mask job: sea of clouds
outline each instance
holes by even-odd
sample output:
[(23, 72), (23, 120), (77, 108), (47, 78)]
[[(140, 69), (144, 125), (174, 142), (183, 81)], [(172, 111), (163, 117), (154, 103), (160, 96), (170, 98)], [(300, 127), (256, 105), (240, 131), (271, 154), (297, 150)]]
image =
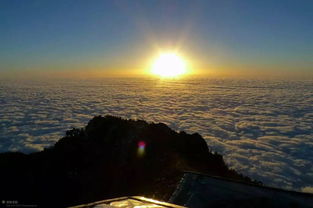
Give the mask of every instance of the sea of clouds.
[(173, 129), (190, 133), (198, 132), (205, 138), (211, 150), (223, 154), (226, 161), (232, 168), (255, 179), (260, 180), (266, 185), (302, 191), (312, 192), (313, 182), (313, 81), (258, 81), (218, 79), (170, 80), (134, 79), (103, 79), (96, 80), (30, 81), (0, 81), (0, 152), (11, 151), (22, 151), (27, 153), (40, 150), (53, 144), (64, 135), (67, 129), (84, 127), (93, 116), (110, 114), (125, 118), (142, 119), (149, 121), (166, 123)]

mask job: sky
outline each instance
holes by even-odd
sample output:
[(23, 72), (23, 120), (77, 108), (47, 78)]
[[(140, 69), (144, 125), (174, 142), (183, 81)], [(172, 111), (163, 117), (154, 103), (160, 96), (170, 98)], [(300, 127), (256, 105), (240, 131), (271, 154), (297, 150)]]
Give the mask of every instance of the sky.
[(299, 74), (305, 77), (313, 75), (313, 2), (309, 0), (275, 0), (256, 1), (242, 0), (228, 0), (222, 1), (216, 0), (196, 1), (184, 0), (159, 0), (117, 1), (93, 0), (89, 1), (77, 0), (56, 1), (34, 0), (23, 1), (17, 0), (0, 0), (0, 76), (17, 76), (22, 77), (29, 73), (38, 74), (72, 74), (114, 75), (139, 74), (147, 70), (156, 54), (165, 51), (176, 51), (189, 63), (189, 67), (199, 74), (222, 74), (241, 75), (246, 74), (263, 75), (274, 75)]

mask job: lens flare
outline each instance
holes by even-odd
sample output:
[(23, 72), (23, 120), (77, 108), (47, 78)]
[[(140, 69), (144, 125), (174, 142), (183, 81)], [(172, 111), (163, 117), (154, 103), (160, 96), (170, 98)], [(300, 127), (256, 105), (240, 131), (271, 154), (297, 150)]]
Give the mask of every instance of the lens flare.
[(145, 152), (146, 142), (142, 141), (139, 141), (137, 145), (138, 147), (137, 151), (137, 155), (140, 157), (144, 156)]

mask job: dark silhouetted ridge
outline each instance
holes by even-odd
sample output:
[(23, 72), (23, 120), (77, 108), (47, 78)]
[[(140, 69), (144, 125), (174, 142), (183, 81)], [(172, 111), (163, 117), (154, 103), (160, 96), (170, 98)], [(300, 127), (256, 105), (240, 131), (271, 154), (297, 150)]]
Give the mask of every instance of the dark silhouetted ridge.
[(121, 196), (138, 195), (164, 200), (168, 199), (174, 190), (184, 171), (194, 171), (212, 175), (224, 177), (250, 183), (258, 183), (228, 168), (220, 154), (210, 152), (204, 139), (198, 133), (190, 135), (184, 132), (177, 133), (162, 123), (150, 123), (140, 120), (127, 120), (111, 116), (97, 116), (92, 119), (84, 129), (74, 129), (67, 131), (65, 136), (58, 141), (54, 146), (39, 152), (29, 154), (17, 153), (0, 153), (1, 198), (5, 200), (18, 200), (22, 204), (35, 204), (46, 207), (61, 207)]

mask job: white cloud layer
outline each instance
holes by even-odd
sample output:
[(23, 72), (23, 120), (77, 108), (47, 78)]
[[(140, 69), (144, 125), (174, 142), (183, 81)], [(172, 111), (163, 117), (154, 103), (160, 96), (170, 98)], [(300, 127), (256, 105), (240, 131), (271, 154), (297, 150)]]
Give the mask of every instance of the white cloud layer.
[(169, 81), (134, 79), (103, 79), (105, 80), (71, 81), (60, 81), (56, 82), (48, 81), (37, 82), (23, 81), (18, 82), (0, 81), (0, 151), (17, 151), (30, 152), (40, 150), (52, 144), (64, 135), (65, 131), (74, 127), (84, 127), (93, 116), (110, 114), (123, 117), (165, 123), (175, 130), (183, 130), (189, 133), (198, 132), (204, 137), (212, 150), (223, 154), (227, 163), (233, 168), (242, 173), (262, 181), (267, 185), (303, 191), (311, 191), (313, 186), (313, 82), (277, 81), (191, 80), (175, 80)]

